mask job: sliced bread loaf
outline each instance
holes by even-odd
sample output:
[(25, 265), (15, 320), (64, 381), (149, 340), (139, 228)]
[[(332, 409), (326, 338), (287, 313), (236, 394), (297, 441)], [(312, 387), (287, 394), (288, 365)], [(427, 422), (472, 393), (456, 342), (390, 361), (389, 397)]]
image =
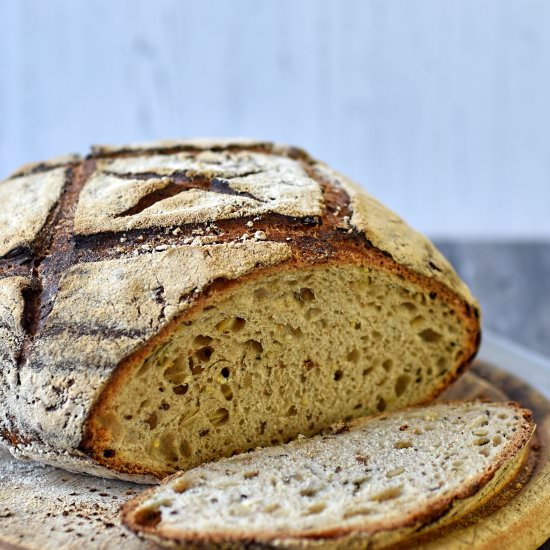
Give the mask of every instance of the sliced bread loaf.
[(349, 180), (297, 149), (261, 142), (229, 140), (158, 143), (142, 147), (96, 148), (88, 159), (69, 158), (27, 166), (0, 185), (0, 437), (16, 455), (76, 470), (146, 481), (250, 448), (284, 442), (300, 434), (313, 435), (335, 422), (431, 400), (450, 384), (474, 357), (479, 341), (478, 307), (466, 287), (432, 244)]
[(397, 542), (412, 535), (453, 521), (480, 506), (514, 478), (523, 464), (534, 428), (530, 412), (512, 403), (440, 403), (359, 420), (339, 426), (335, 433), (300, 439), (285, 445), (262, 449), (205, 465), (175, 476), (126, 504), (123, 510), (123, 522), (137, 533), (167, 546), (229, 548), (259, 547), (264, 548), (374, 548)]

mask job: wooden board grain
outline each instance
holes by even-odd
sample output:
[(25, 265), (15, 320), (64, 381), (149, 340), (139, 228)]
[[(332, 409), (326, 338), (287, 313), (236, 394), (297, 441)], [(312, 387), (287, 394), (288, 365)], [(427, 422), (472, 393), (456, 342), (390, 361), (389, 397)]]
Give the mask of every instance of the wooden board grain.
[[(142, 541), (130, 534), (120, 525), (118, 511), (121, 504), (142, 490), (143, 486), (130, 483), (75, 474), (45, 466), (17, 461), (0, 450), (0, 549), (45, 550), (76, 549), (81, 550), (122, 548), (132, 550), (150, 550), (155, 546)], [(550, 413), (550, 402), (518, 379), (492, 366), (478, 364), (443, 396), (447, 399), (476, 399), (504, 400), (512, 399), (533, 410), (537, 424), (537, 442), (529, 463), (513, 485), (474, 514), (449, 528), (412, 541), (409, 547), (430, 550), (486, 550), (500, 548), (515, 550), (535, 550), (550, 537)]]

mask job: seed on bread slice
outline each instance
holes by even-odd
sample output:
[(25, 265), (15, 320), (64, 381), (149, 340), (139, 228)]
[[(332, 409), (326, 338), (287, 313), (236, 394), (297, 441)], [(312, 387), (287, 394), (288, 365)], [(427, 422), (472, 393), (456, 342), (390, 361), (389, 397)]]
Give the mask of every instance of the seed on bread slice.
[(522, 468), (534, 428), (531, 413), (513, 403), (444, 403), (357, 420), (340, 426), (333, 432), (255, 451), (201, 466), (170, 478), (159, 487), (149, 490), (123, 507), (123, 522), (134, 531), (165, 546), (228, 548), (257, 544), (280, 548), (320, 548), (379, 547), (398, 542), (414, 533), (451, 522), (480, 506), (510, 482)]

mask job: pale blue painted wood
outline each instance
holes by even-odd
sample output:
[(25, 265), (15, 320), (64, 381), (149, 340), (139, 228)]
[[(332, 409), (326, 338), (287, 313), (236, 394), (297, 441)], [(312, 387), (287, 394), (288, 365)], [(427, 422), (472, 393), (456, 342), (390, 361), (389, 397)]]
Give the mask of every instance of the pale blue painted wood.
[(85, 151), (90, 143), (134, 141), (183, 136), (248, 135), (300, 144), (354, 178), (419, 228), (435, 235), (550, 236), (550, 2), (543, 0), (52, 0), (0, 0), (0, 177), (25, 162), (71, 151)]

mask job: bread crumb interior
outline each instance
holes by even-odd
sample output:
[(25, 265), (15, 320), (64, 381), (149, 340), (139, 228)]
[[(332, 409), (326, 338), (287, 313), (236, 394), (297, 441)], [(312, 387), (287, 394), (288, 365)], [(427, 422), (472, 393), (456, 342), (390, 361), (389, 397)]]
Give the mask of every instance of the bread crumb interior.
[(466, 331), (452, 307), (434, 293), (420, 292), (417, 286), (393, 274), (357, 266), (325, 266), (308, 270), (288, 271), (244, 283), (211, 301), (194, 318), (183, 321), (170, 339), (134, 368), (107, 410), (92, 420), (110, 435), (102, 454), (103, 458), (165, 474), (190, 468), (203, 462), (255, 448), (289, 441), (300, 434), (311, 435), (334, 423), (423, 401), (461, 364)]

